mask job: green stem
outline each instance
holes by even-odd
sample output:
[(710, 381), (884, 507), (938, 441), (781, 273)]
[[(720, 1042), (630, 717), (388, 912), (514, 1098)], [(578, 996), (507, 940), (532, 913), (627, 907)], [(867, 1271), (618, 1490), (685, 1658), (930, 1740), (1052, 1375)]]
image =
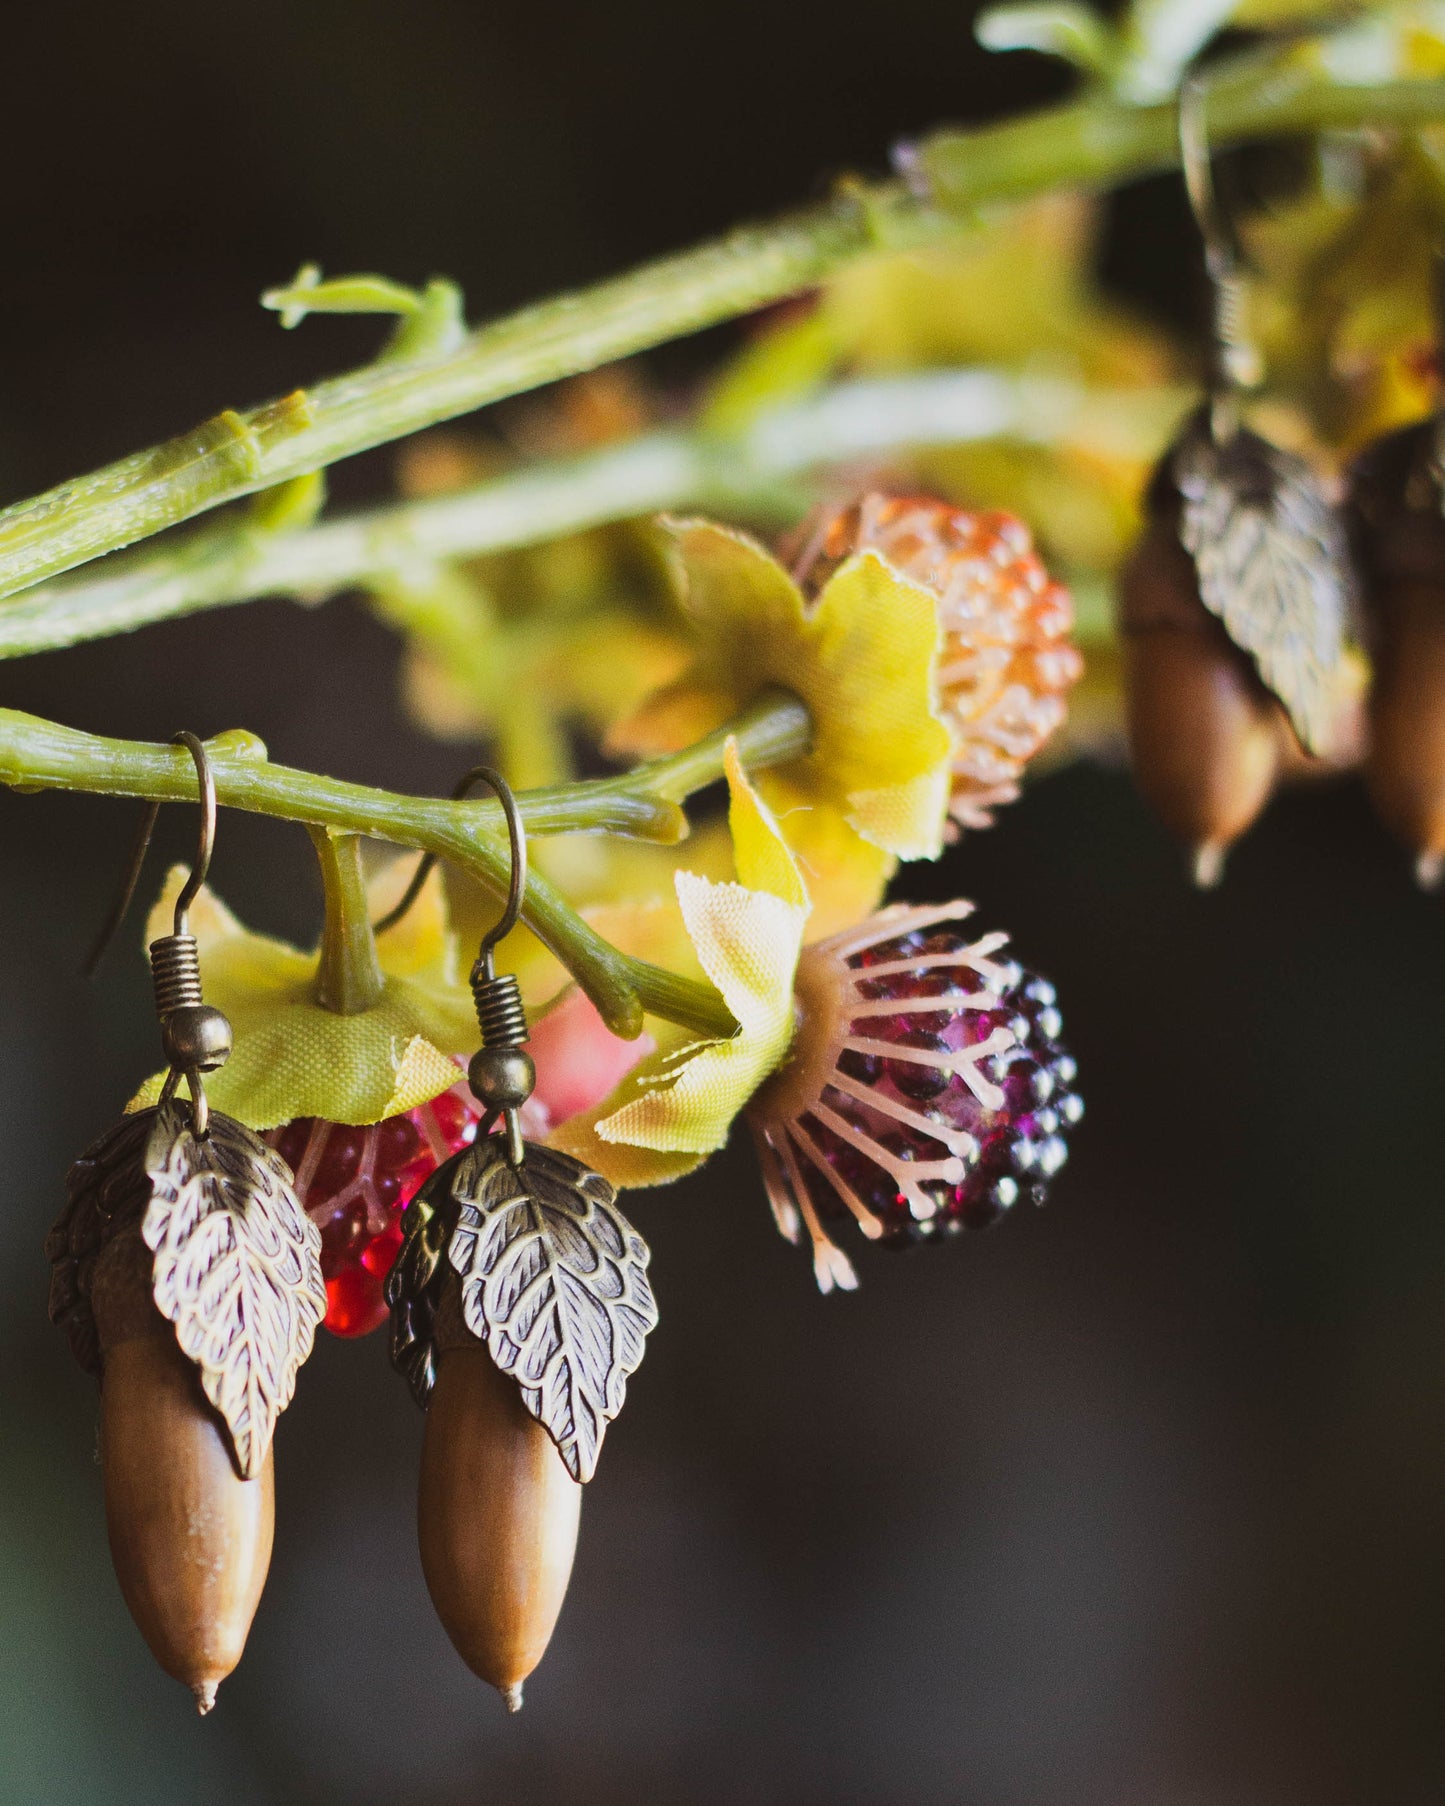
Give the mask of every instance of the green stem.
[[(505, 894), (511, 865), (501, 812), (495, 801), (411, 797), (273, 764), (257, 737), (235, 730), (206, 742), (219, 803), (352, 836), (362, 834), (435, 853), (474, 875), (500, 897)], [(679, 799), (722, 777), (724, 742), (734, 733), (745, 763), (757, 769), (805, 751), (811, 730), (806, 709), (789, 694), (761, 696), (733, 722), (694, 747), (619, 778), (524, 794), (517, 798), (525, 825), (533, 835), (602, 830), (676, 840), (687, 830)], [(737, 1025), (713, 986), (675, 976), (618, 951), (596, 934), (540, 872), (529, 872), (522, 918), (577, 978), (615, 1033), (634, 1036), (647, 1009), (705, 1035), (730, 1035)], [(182, 748), (95, 736), (14, 711), (0, 709), (0, 782), (28, 792), (48, 788), (169, 801), (196, 799), (195, 766)]]
[(378, 1004), (385, 986), (369, 914), (361, 857), (361, 835), (308, 825), (322, 874), (325, 908), (323, 933), (315, 989), (316, 1000), (322, 1007), (344, 1015), (358, 1014)]
[(811, 720), (805, 705), (788, 691), (772, 690), (764, 692), (729, 722), (687, 748), (639, 766), (617, 777), (529, 793), (535, 807), (556, 812), (579, 806), (590, 810), (608, 798), (640, 788), (650, 795), (677, 804), (723, 777), (726, 742), (735, 738), (743, 764), (750, 769), (763, 769), (805, 753), (811, 741)]
[(911, 448), (1006, 437), (1031, 443), (1072, 441), (1116, 451), (1126, 442), (1142, 457), (1153, 456), (1184, 403), (1173, 390), (1092, 390), (1068, 380), (981, 369), (955, 369), (840, 383), (804, 400), (767, 410), (742, 434), (724, 436), (704, 430), (658, 432), (578, 457), (538, 464), (444, 497), (397, 504), (291, 532), (267, 533), (248, 520), (221, 519), (178, 544), (164, 543), (79, 576), (36, 586), (0, 607), (0, 658), (35, 653), (265, 594), (301, 595), (309, 602), (361, 582), (384, 587), (396, 571), (413, 575), (460, 557), (510, 550), (617, 519), (690, 506), (765, 517), (794, 512), (789, 480), (829, 464)]
[[(226, 411), (187, 434), (0, 512), (0, 595), (7, 595), (209, 509), (503, 398), (597, 366), (814, 287), (860, 256), (945, 239), (979, 206), (1067, 185), (1111, 183), (1175, 165), (1178, 155), (1173, 107), (1138, 108), (1098, 94), (1024, 119), (967, 133), (941, 132), (908, 152), (909, 180), (849, 187), (821, 206), (774, 224), (750, 228), (588, 289), (548, 301), (474, 332), (448, 353), (377, 363), (246, 413)], [(1445, 83), (1434, 81), (1341, 84), (1320, 73), (1284, 67), (1271, 50), (1241, 62), (1210, 99), (1210, 135), (1221, 145), (1264, 134), (1421, 123), (1445, 117)]]
[[(1060, 108), (1051, 114), (1009, 121), (983, 132), (942, 131), (921, 142), (909, 156), (915, 182), (948, 212), (966, 212), (986, 203), (1018, 200), (1061, 185), (1088, 187), (1112, 186), (1178, 165), (1178, 113), (1173, 101), (1143, 108), (1091, 100)], [(1308, 67), (1281, 64), (1277, 52), (1270, 50), (1242, 58), (1209, 84), (1207, 117), (1211, 145), (1221, 149), (1257, 136), (1324, 132), (1370, 126), (1381, 128), (1418, 126), (1445, 118), (1445, 82), (1420, 80), (1343, 84)]]

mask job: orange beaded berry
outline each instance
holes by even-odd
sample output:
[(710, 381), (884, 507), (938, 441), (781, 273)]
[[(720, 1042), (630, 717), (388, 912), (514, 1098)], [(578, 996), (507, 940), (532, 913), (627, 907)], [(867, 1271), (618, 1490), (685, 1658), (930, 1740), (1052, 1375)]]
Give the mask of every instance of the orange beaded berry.
[(1068, 639), (1074, 616), (1068, 591), (1050, 578), (1034, 550), (1028, 528), (1014, 516), (998, 512), (971, 513), (930, 497), (871, 494), (823, 519), (807, 535), (795, 572), (806, 593), (814, 596), (844, 560), (869, 548), (938, 597), (945, 637), (939, 673), (940, 704), (956, 736), (950, 814), (956, 829), (990, 827), (993, 808), (1017, 798), (1023, 767), (1065, 719), (1065, 694), (1083, 673), (1082, 657)]

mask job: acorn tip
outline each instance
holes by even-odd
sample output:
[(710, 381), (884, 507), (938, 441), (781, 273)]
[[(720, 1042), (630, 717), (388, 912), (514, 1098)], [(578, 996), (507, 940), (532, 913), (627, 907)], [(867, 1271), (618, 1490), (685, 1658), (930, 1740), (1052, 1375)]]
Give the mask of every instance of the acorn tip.
[(208, 1681), (194, 1684), (191, 1689), (196, 1705), (198, 1715), (204, 1717), (214, 1708), (217, 1698), (217, 1683)]
[(500, 1689), (504, 1703), (509, 1714), (517, 1714), (523, 1707), (523, 1683), (519, 1681)]
[(1442, 877), (1445, 877), (1445, 855), (1435, 850), (1426, 850), (1419, 853), (1415, 865), (1415, 882), (1422, 891), (1432, 892), (1440, 888)]
[(1195, 848), (1192, 855), (1191, 876), (1194, 887), (1203, 890), (1215, 888), (1222, 878), (1225, 859), (1225, 847), (1218, 843), (1205, 843)]

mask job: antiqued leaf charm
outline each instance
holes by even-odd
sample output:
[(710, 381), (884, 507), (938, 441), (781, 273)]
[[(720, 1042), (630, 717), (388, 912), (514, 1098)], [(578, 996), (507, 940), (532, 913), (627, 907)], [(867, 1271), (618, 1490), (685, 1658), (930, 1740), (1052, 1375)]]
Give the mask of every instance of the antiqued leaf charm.
[(391, 1362), (407, 1381), (419, 1406), (427, 1408), (436, 1378), (435, 1322), (443, 1280), (449, 1271), (442, 1257), (457, 1214), (452, 1195), (452, 1177), (458, 1163), (472, 1151), (469, 1146), (440, 1164), (415, 1193), (402, 1218), (403, 1242), (385, 1284), (385, 1298), (391, 1314)]
[(1355, 606), (1344, 531), (1316, 475), (1305, 462), (1244, 428), (1216, 443), (1203, 412), (1186, 429), (1171, 455), (1172, 476), (1181, 498), (1179, 538), (1194, 560), (1202, 602), (1223, 624), (1232, 641), (1251, 656), (1264, 682), (1283, 704), (1304, 748), (1319, 755), (1328, 752), (1332, 733), (1334, 680)]
[(213, 1111), (204, 1139), (193, 1134), (188, 1108), (173, 1102), (158, 1109), (143, 1161), (152, 1188), (141, 1231), (154, 1256), (153, 1294), (158, 1310), (174, 1324), (181, 1350), (197, 1365), (205, 1394), (227, 1425), (238, 1470), (245, 1479), (260, 1475), (277, 1419), (293, 1395), (297, 1370), (309, 1353), (326, 1304), (318, 1231), (295, 1200), (289, 1168), (252, 1131), (233, 1119)]
[(91, 1304), (91, 1280), (98, 1254), (113, 1235), (139, 1218), (151, 1196), (151, 1183), (145, 1167), (145, 1155), (156, 1112), (148, 1110), (123, 1117), (76, 1159), (67, 1176), (68, 1201), (46, 1239), (43, 1250), (52, 1267), (47, 1309), (52, 1323), (65, 1331), (75, 1358), (86, 1371), (99, 1376), (103, 1357)]
[(518, 1381), (526, 1407), (549, 1432), (573, 1478), (583, 1483), (592, 1477), (607, 1424), (622, 1409), (627, 1378), (641, 1361), (646, 1336), (658, 1318), (646, 1271), (650, 1255), (646, 1244), (616, 1208), (613, 1187), (597, 1173), (557, 1150), (527, 1144), (520, 1169), (508, 1162), (504, 1137), (485, 1140), (457, 1155), (450, 1188), (460, 1211), (446, 1252), (461, 1281), (462, 1309), (467, 1328), (486, 1344), (497, 1366)]

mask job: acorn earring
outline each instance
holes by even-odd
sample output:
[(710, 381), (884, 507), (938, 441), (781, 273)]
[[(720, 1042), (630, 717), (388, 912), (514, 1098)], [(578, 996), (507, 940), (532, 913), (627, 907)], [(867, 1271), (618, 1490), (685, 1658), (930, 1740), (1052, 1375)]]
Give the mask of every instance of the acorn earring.
[[(157, 1105), (128, 1114), (78, 1158), (68, 1176), (69, 1201), (45, 1243), (52, 1270), (48, 1310), (82, 1365), (101, 1380), (101, 1450), (108, 1534), (116, 1572), (130, 1612), (163, 1669), (191, 1688), (203, 1715), (240, 1657), (269, 1565), (273, 1523), (272, 1435), (325, 1309), (319, 1234), (295, 1201), (290, 1168), (248, 1128), (208, 1106), (204, 1081), (231, 1053), (231, 1025), (203, 1000), (197, 945), (187, 916), (209, 869), (216, 819), (215, 787), (204, 747), (193, 734), (179, 734), (196, 767), (203, 822), (195, 865), (176, 901), (173, 932), (151, 944), (150, 957), (168, 1074)], [(90, 959), (92, 965), (126, 915), (160, 806), (148, 806), (120, 898)]]
[(1250, 825), (1264, 805), (1295, 739), (1308, 755), (1328, 757), (1334, 743), (1339, 672), (1354, 601), (1344, 533), (1322, 481), (1306, 462), (1247, 429), (1241, 422), (1241, 396), (1261, 380), (1260, 358), (1245, 329), (1245, 284), (1239, 256), (1216, 205), (1204, 115), (1205, 90), (1192, 78), (1179, 91), (1181, 164), (1214, 295), (1213, 355), (1207, 399), (1160, 462), (1145, 497), (1146, 531), (1120, 581), (1120, 624), (1126, 651), (1129, 738), (1137, 782), (1167, 827), (1192, 849), (1196, 882), (1215, 883), (1228, 845)]
[(515, 801), (501, 774), (479, 767), (468, 779), (487, 782), (501, 801), (510, 839), (511, 881), (503, 916), (484, 938), (470, 977), (483, 1044), (469, 1066), (469, 1084), (486, 1111), (475, 1142), (446, 1161), (423, 1184), (405, 1213), (403, 1245), (386, 1286), (392, 1313), (392, 1359), (427, 1412), (417, 1507), (421, 1557), (429, 1592), (448, 1634), (469, 1668), (501, 1690), (510, 1711), (522, 1704), (522, 1685), (545, 1651), (563, 1601), (575, 1550), (581, 1485), (592, 1476), (607, 1423), (617, 1415), (657, 1314), (646, 1272), (650, 1250), (617, 1208), (609, 1182), (567, 1155), (523, 1140), (518, 1113), (535, 1083), (525, 1012), (515, 976), (495, 973), (494, 949), (519, 918), (526, 881), (526, 844)]
[[(1416, 852), (1416, 877), (1424, 888), (1436, 888), (1445, 869), (1445, 409), (1380, 438), (1362, 453), (1351, 470), (1351, 516), (1368, 610), (1374, 673), (1370, 696), (1369, 780), (1376, 806), (1388, 825)], [(1437, 339), (1445, 346), (1445, 257), (1436, 254)]]

